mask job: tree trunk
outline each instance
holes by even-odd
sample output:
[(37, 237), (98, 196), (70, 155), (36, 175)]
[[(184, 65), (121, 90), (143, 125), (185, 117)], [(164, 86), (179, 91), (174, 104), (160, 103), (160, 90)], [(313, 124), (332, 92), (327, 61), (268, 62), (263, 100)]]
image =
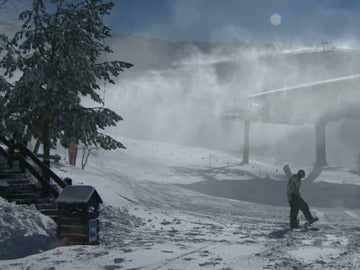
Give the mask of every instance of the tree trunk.
[[(42, 135), (43, 145), (43, 161), (45, 165), (49, 168), (50, 168), (50, 127), (48, 122), (44, 122), (43, 125)], [(48, 181), (50, 181), (50, 178), (48, 173), (44, 169), (43, 173), (43, 177)]]
[(37, 140), (33, 150), (33, 152), (36, 156), (37, 155), (40, 147), (40, 140)]

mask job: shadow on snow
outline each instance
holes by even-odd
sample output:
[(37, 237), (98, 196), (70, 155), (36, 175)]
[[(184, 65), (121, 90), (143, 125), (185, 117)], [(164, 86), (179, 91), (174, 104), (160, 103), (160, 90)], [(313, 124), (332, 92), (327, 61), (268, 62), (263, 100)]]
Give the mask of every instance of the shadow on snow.
[[(202, 169), (178, 167), (173, 170), (190, 175), (202, 177), (205, 181), (179, 186), (205, 194), (220, 197), (256, 203), (280, 206), (288, 206), (286, 195), (287, 178), (279, 173), (271, 178), (268, 176), (262, 177), (250, 173), (238, 167), (230, 166)], [(351, 184), (338, 184), (323, 182), (312, 182), (321, 174), (322, 169), (315, 168), (309, 174), (302, 184), (300, 191), (304, 199), (308, 202), (310, 206), (334, 208), (335, 207), (360, 208), (360, 186)], [(225, 180), (217, 180), (217, 176), (220, 172)], [(249, 178), (245, 180), (233, 180), (242, 175), (242, 179)]]

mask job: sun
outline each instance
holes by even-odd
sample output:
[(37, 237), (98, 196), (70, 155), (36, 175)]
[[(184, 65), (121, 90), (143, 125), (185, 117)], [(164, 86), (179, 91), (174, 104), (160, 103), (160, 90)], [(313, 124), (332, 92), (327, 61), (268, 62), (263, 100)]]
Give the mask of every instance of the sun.
[(272, 25), (275, 26), (279, 26), (281, 24), (282, 20), (281, 16), (277, 13), (275, 13), (270, 16), (270, 20), (269, 20)]

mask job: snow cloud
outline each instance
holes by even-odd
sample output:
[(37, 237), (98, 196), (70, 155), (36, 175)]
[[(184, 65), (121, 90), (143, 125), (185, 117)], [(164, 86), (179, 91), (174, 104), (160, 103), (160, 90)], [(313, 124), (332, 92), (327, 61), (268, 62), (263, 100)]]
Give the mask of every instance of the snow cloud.
[[(327, 44), (329, 51), (324, 52), (322, 47), (306, 47), (295, 45), (285, 45), (269, 43), (224, 43), (220, 45), (213, 43), (186, 43), (144, 38), (137, 36), (127, 36), (126, 40), (117, 41), (123, 44), (121, 48), (114, 43), (115, 54), (124, 56), (135, 65), (133, 69), (122, 74), (116, 86), (106, 86), (106, 104), (124, 117), (124, 121), (119, 124), (118, 128), (110, 131), (124, 136), (180, 143), (240, 152), (243, 146), (243, 123), (239, 121), (227, 122), (222, 118), (223, 113), (241, 104), (244, 97), (251, 94), (302, 84), (311, 83), (356, 73), (359, 69), (358, 61), (341, 50), (332, 50), (331, 44)], [(266, 154), (275, 158), (281, 156), (286, 159), (294, 158), (293, 153), (297, 153), (295, 157), (310, 163), (314, 162), (314, 127), (311, 123), (295, 126), (276, 124), (264, 124), (253, 122), (251, 128), (251, 150), (253, 154)], [(314, 104), (312, 98), (308, 97), (298, 105), (305, 111), (312, 110), (326, 110), (329, 103)], [(329, 134), (328, 141), (343, 145), (337, 139), (338, 135)], [(124, 48), (126, 41), (133, 45)], [(286, 148), (282, 147), (285, 141), (288, 141)], [(353, 160), (355, 153), (347, 157)], [(348, 143), (356, 141), (355, 137)], [(297, 143), (289, 143), (295, 139)], [(299, 147), (304, 151), (298, 152)], [(337, 127), (334, 134), (338, 134)], [(337, 160), (345, 158), (341, 156)]]

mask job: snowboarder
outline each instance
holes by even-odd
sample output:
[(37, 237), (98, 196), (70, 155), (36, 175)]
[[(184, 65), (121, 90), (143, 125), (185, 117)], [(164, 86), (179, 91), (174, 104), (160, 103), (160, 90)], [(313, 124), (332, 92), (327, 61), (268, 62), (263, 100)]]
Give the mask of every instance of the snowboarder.
[(295, 174), (292, 174), (290, 169), (288, 165), (285, 165), (283, 169), (285, 173), (289, 178), (287, 186), (287, 196), (290, 207), (290, 229), (299, 228), (299, 222), (297, 218), (299, 210), (302, 211), (309, 225), (313, 223), (319, 219), (317, 217), (313, 217), (309, 209), (308, 205), (301, 196), (300, 191), (301, 181), (305, 176), (305, 171), (301, 169)]

